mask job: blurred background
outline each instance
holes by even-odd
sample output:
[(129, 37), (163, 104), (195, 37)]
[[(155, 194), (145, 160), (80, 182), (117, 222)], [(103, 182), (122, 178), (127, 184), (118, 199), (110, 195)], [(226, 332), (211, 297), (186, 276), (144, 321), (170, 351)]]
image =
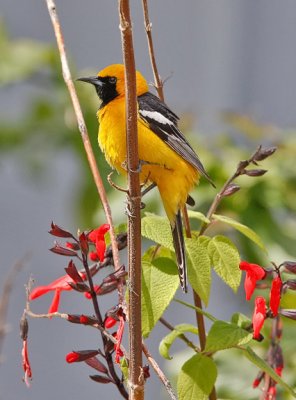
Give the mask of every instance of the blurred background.
[[(1, 0), (0, 7), (0, 158), (0, 219), (1, 223), (0, 260), (2, 283), (16, 261), (30, 251), (30, 258), (16, 278), (10, 297), (7, 319), (7, 332), (1, 354), (0, 400), (25, 399), (80, 398), (85, 395), (118, 399), (117, 392), (111, 387), (91, 382), (87, 376), (93, 372), (85, 365), (65, 365), (64, 356), (72, 350), (97, 347), (97, 336), (92, 331), (57, 320), (30, 320), (30, 334), (29, 347), (34, 379), (29, 391), (21, 381), (22, 376), (18, 322), (24, 307), (25, 295), (24, 286), (32, 275), (38, 286), (48, 283), (64, 273), (65, 260), (48, 252), (54, 240), (48, 233), (51, 220), (71, 230), (93, 228), (105, 222), (88, 166), (67, 91), (63, 82), (55, 40), (45, 2), (26, 1), (16, 4), (10, 0)], [(269, 251), (266, 257), (247, 240), (231, 231), (227, 232), (239, 247), (243, 258), (268, 265), (269, 260), (279, 262), (296, 257), (295, 235), (296, 187), (295, 163), (296, 159), (296, 86), (295, 71), (296, 3), (292, 0), (248, 0), (189, 0), (185, 3), (174, 0), (150, 0), (149, 7), (157, 62), (162, 79), (167, 79), (164, 90), (167, 104), (181, 117), (180, 126), (195, 148), (219, 188), (235, 168), (238, 161), (251, 155), (259, 144), (278, 146), (278, 152), (261, 166), (270, 172), (261, 178), (240, 178), (242, 189), (235, 196), (224, 201), (219, 211), (248, 224), (262, 237)], [(117, 2), (108, 0), (74, 0), (70, 2), (57, 2), (73, 77), (92, 75), (109, 64), (122, 61)], [(259, 396), (250, 387), (257, 370), (234, 353), (230, 363), (228, 352), (219, 385), (226, 398), (255, 399)], [(213, 294), (208, 310), (220, 318), (228, 318), (239, 309), (248, 313), (243, 294), (235, 295), (213, 275)], [(97, 147), (97, 122), (95, 114), (98, 107), (98, 100), (93, 89), (78, 82), (77, 88), (99, 165), (104, 179), (110, 171)], [(131, 0), (131, 9), (134, 26), (134, 39), (137, 68), (152, 82), (153, 77), (150, 66), (140, 1)], [(168, 332), (161, 328), (154, 330), (146, 343), (173, 380), (184, 354), (179, 353), (172, 362), (163, 362), (158, 355), (158, 342)], [(285, 353), (289, 352), (284, 377), (290, 384), (295, 385), (295, 345), (292, 340), (295, 327), (287, 323), (283, 344)], [(91, 304), (72, 292), (62, 297), (61, 312), (91, 313)], [(216, 192), (203, 181), (193, 195), (197, 203), (196, 209), (205, 213)], [(124, 196), (106, 185), (116, 224), (124, 222)], [(194, 322), (194, 315), (174, 303), (165, 315), (171, 323)], [(147, 384), (148, 398), (166, 398), (158, 379), (152, 377)], [(146, 200), (147, 210), (162, 213), (157, 194), (153, 192)], [(35, 312), (46, 312), (51, 300), (49, 295), (31, 304)], [(113, 296), (102, 298), (102, 307), (111, 307)], [(209, 234), (225, 232), (223, 225), (215, 227)], [(125, 184), (116, 177), (116, 183)], [(191, 295), (182, 298), (191, 301)]]

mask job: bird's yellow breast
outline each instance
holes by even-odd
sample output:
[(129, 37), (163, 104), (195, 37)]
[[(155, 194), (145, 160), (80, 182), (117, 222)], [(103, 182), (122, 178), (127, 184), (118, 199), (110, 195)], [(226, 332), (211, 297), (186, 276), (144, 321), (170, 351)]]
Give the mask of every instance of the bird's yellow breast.
[[(141, 164), (141, 168), (140, 179), (142, 183), (148, 180), (157, 184), (159, 190), (169, 219), (173, 219), (177, 209), (185, 203), (189, 192), (193, 187), (199, 178), (198, 171), (173, 150), (151, 130), (147, 124), (140, 118), (138, 118), (138, 135), (139, 157)], [(113, 167), (120, 173), (126, 173), (126, 129), (125, 102), (124, 98), (117, 98), (98, 111), (99, 127), (99, 135), (98, 139), (100, 147), (104, 153), (107, 161)]]

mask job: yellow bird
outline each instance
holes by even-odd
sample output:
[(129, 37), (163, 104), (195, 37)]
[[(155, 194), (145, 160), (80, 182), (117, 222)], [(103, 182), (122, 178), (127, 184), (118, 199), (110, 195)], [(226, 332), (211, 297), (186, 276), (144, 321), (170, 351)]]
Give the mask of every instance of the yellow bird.
[[(157, 97), (149, 92), (147, 81), (137, 70), (136, 77), (138, 108), (138, 141), (139, 159), (141, 164), (140, 179), (142, 183), (148, 181), (152, 186), (157, 186), (165, 208), (171, 227), (181, 286), (183, 291), (187, 292), (187, 275), (185, 249), (181, 215), (180, 211), (187, 201), (194, 202), (189, 193), (198, 182), (201, 174), (211, 181), (197, 155), (178, 128), (178, 117)], [(100, 71), (96, 77), (79, 78), (79, 80), (93, 84), (101, 101), (97, 115), (99, 123), (99, 130), (98, 141), (101, 149), (105, 155), (107, 162), (121, 174), (126, 174), (126, 114), (124, 66), (120, 64), (113, 64)]]

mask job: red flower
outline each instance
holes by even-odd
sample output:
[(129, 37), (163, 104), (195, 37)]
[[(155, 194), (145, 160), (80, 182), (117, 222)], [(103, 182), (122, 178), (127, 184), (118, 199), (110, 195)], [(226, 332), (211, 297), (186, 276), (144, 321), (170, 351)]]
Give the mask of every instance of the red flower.
[(22, 358), (22, 363), (25, 375), (24, 376), (24, 381), (28, 388), (30, 385), (30, 380), (32, 380), (32, 373), (30, 363), (28, 356), (27, 339), (25, 339), (24, 341), (23, 339)]
[(79, 360), (79, 354), (78, 354), (75, 352), (70, 352), (72, 353), (68, 353), (65, 358), (67, 363), (71, 363), (76, 362)]
[(280, 277), (279, 276), (275, 278), (274, 278), (272, 282), (271, 290), (270, 291), (270, 308), (272, 312), (274, 317), (276, 317), (278, 314), (278, 310), (280, 303), (281, 297), (282, 281)]
[(107, 316), (104, 322), (104, 326), (106, 329), (110, 329), (111, 328), (115, 325), (116, 325), (118, 321), (112, 317), (108, 316), (108, 318)]
[(112, 335), (116, 338), (117, 342), (114, 346), (115, 352), (115, 361), (116, 363), (120, 363), (120, 357), (122, 357), (124, 355), (120, 347), (121, 345), (123, 335), (124, 327), (124, 319), (123, 315), (119, 314), (118, 316), (119, 320), (119, 326), (117, 332)]
[(246, 294), (246, 300), (250, 300), (253, 293), (255, 289), (257, 281), (263, 279), (265, 279), (264, 278), (266, 274), (265, 270), (263, 268), (256, 264), (252, 264), (245, 261), (241, 261), (239, 266), (241, 270), (245, 270), (246, 272), (246, 276), (244, 286)]
[[(61, 291), (68, 291), (73, 290), (69, 283), (76, 283), (69, 275), (65, 275), (45, 286), (39, 286), (33, 289), (29, 297), (30, 300), (33, 300), (49, 292), (50, 291), (54, 291), (54, 297), (47, 313), (53, 313), (58, 311), (59, 304), (60, 300), (60, 295)], [(87, 279), (86, 274), (80, 271), (78, 272), (84, 282)]]
[(255, 339), (259, 339), (260, 337), (260, 332), (263, 326), (266, 314), (266, 303), (264, 298), (262, 297), (257, 297), (255, 300), (255, 309), (254, 311), (252, 320), (253, 324), (253, 331), (254, 329), (253, 338)]
[(106, 245), (104, 235), (108, 232), (110, 228), (110, 224), (103, 224), (103, 225), (89, 233), (88, 238), (91, 242), (95, 243), (96, 250), (96, 254), (95, 252), (91, 252), (90, 255), (91, 260), (96, 261), (97, 261), (97, 257), (101, 262), (105, 259), (104, 258), (106, 247)]

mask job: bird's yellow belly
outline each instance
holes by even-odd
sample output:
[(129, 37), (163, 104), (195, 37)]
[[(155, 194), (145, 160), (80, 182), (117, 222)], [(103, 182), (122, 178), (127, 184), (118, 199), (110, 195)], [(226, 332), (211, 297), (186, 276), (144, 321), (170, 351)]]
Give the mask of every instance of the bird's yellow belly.
[[(172, 222), (177, 211), (186, 201), (188, 195), (199, 178), (199, 174), (197, 170), (173, 150), (155, 134), (139, 119), (138, 126), (138, 134), (139, 158), (141, 165), (140, 179), (142, 183), (146, 181), (153, 182), (157, 185), (165, 207), (168, 217)], [(126, 146), (125, 115), (124, 104), (120, 107), (114, 107), (110, 110), (105, 110), (99, 111), (99, 120), (100, 124), (99, 133), (99, 144), (109, 164), (122, 174), (126, 174)]]

